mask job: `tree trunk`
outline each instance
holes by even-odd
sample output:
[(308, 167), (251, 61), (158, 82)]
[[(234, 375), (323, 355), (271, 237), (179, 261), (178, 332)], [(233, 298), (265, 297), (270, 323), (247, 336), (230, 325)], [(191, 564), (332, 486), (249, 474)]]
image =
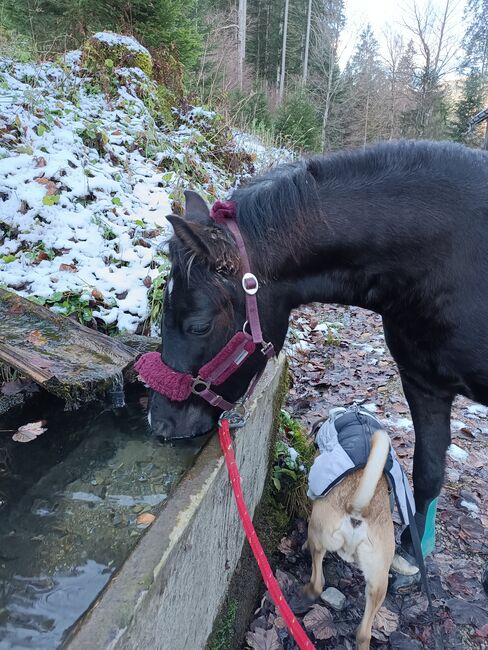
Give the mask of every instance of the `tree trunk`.
[(282, 57), (281, 58), (281, 69), (279, 89), (279, 104), (283, 101), (284, 94), (285, 80), (286, 60), (286, 56), (287, 34), (288, 22), (289, 0), (285, 0), (284, 20), (283, 25)]
[(239, 0), (238, 19), (238, 41), (239, 81), (239, 87), (242, 92), (243, 89), (244, 71), (244, 67), (246, 44), (246, 28), (247, 6), (247, 0)]
[(307, 21), (305, 41), (304, 61), (303, 66), (302, 84), (305, 86), (307, 81), (308, 73), (309, 46), (310, 40), (311, 22), (312, 4), (312, 0), (309, 0), (307, 16)]

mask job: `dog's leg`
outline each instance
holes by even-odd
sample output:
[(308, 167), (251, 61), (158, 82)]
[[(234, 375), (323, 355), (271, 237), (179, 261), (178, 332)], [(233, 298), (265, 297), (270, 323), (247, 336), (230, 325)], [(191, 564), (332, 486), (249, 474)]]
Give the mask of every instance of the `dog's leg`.
[(308, 545), (312, 558), (312, 573), (310, 581), (305, 587), (304, 591), (307, 596), (315, 598), (322, 593), (325, 582), (323, 573), (322, 563), (327, 550), (321, 545), (316, 543), (309, 535), (308, 541)]
[(388, 585), (388, 569), (384, 568), (382, 571), (369, 573), (365, 571), (366, 585), (366, 605), (362, 620), (356, 634), (357, 650), (369, 650), (370, 647), (371, 633), (373, 621), (385, 598)]

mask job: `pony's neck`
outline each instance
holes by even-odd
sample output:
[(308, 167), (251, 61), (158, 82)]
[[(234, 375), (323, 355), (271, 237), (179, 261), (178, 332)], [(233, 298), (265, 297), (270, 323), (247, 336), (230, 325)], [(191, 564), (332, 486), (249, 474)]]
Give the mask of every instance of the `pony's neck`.
[(409, 294), (415, 302), (422, 299), (414, 288), (419, 288), (435, 263), (437, 256), (442, 256), (442, 246), (433, 251), (430, 240), (420, 224), (411, 224), (411, 228), (398, 224), (395, 216), (385, 218), (379, 223), (369, 222), (364, 214), (335, 215), (331, 209), (331, 218), (315, 224), (300, 244), (301, 248), (295, 259), (288, 257), (284, 264), (279, 252), (280, 241), (276, 240), (273, 247), (268, 250), (269, 259), (276, 261), (268, 275), (268, 283), (285, 286), (290, 302), (290, 309), (312, 302), (334, 303), (359, 306), (384, 314), (391, 308), (396, 312), (399, 302), (407, 303)]
[[(433, 277), (432, 269), (442, 269), (449, 252), (451, 227), (440, 202), (431, 200), (436, 196), (436, 178), (429, 171), (419, 172), (415, 151), (420, 147), (392, 145), (373, 151), (313, 160), (283, 168), (255, 180), (250, 186), (236, 191), (235, 198), (238, 205), (238, 220), (246, 240), (253, 268), (265, 285), (281, 284), (289, 294), (291, 307), (315, 301), (356, 305), (384, 313), (392, 304), (395, 311), (404, 299), (403, 293), (410, 295), (412, 303), (422, 300), (426, 276)], [(398, 157), (404, 166), (395, 162)]]

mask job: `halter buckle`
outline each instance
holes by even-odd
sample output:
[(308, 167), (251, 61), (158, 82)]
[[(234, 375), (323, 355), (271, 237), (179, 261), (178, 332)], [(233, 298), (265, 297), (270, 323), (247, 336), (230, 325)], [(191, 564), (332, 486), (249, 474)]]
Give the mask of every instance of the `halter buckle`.
[(268, 359), (275, 355), (274, 345), (270, 342), (262, 342), (261, 347), (261, 352), (264, 356), (268, 358)]
[(259, 289), (259, 285), (258, 281), (256, 277), (253, 273), (247, 272), (242, 275), (242, 287), (246, 294), (251, 295), (255, 295)]

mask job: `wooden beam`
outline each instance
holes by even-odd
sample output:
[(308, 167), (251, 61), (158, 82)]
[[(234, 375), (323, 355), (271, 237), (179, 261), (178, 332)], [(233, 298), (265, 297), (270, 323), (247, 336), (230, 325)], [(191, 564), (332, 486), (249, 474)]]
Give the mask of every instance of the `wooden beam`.
[(75, 321), (54, 312), (4, 289), (0, 289), (0, 359), (51, 392), (70, 401), (86, 401), (111, 388), (114, 379), (130, 367), (139, 354), (136, 350), (121, 343), (117, 339), (88, 328)]

